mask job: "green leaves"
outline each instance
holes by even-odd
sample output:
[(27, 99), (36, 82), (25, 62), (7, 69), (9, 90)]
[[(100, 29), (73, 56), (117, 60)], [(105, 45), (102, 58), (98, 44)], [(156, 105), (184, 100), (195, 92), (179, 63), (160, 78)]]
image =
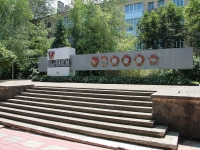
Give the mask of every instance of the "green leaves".
[(81, 54), (98, 53), (102, 52), (123, 51), (133, 49), (135, 41), (134, 38), (127, 35), (125, 29), (126, 24), (123, 18), (124, 18), (123, 13), (119, 9), (115, 0), (113, 1), (104, 1), (100, 3), (102, 4), (97, 5), (98, 2), (90, 0), (84, 3), (83, 1), (79, 0), (73, 0), (73, 8), (70, 10), (69, 15), (70, 18), (73, 23), (73, 27), (69, 28), (69, 32), (74, 39), (74, 45), (77, 50), (77, 54)]
[(175, 47), (174, 46), (174, 42), (177, 41), (185, 39), (185, 35), (182, 31), (183, 27), (182, 22), (184, 18), (183, 13), (183, 9), (182, 7), (178, 7), (173, 3), (172, 2), (168, 4), (159, 8), (155, 11), (154, 10), (150, 12), (145, 12), (144, 16), (141, 19), (138, 26), (138, 31), (140, 42), (144, 44), (146, 49), (153, 48), (151, 49), (156, 49), (160, 47), (165, 48)]
[(29, 2), (30, 7), (33, 14), (33, 21), (39, 19), (47, 19), (54, 11), (55, 13), (54, 7), (53, 9), (53, 5), (55, 1), (56, 0), (28, 0)]
[(5, 48), (3, 44), (0, 43), (0, 69), (7, 68), (11, 66), (14, 61), (15, 63), (16, 57), (11, 51), (10, 51)]
[(49, 34), (47, 29), (44, 23), (44, 22), (41, 21), (41, 22), (36, 25), (32, 24), (30, 28), (29, 39), (30, 43), (29, 44), (29, 48), (30, 50), (34, 50), (34, 51), (30, 53), (35, 53), (39, 55), (36, 57), (42, 57), (46, 56), (47, 52), (47, 50), (51, 47), (52, 41), (52, 39), (49, 39), (47, 38), (48, 34)]
[(186, 8), (185, 11), (185, 15), (187, 22), (186, 20), (186, 25), (188, 33), (187, 40), (192, 43), (198, 48), (200, 48), (200, 1), (198, 0), (191, 0), (190, 2), (189, 0), (189, 4)]
[(59, 76), (61, 77), (55, 76), (35, 76), (32, 80), (32, 81), (51, 82), (65, 82), (84, 83), (92, 83), (111, 84), (140, 84), (159, 85), (177, 85), (177, 84), (181, 85), (194, 84), (199, 84), (193, 82), (187, 78), (185, 77), (176, 77), (178, 78), (170, 77), (119, 77), (99, 76), (84, 76), (86, 77), (79, 76), (69, 77), (71, 76), (65, 77), (67, 76)]
[(58, 20), (58, 22), (56, 28), (55, 35), (54, 33), (55, 38), (51, 46), (51, 48), (55, 48), (64, 47), (70, 46), (70, 44), (67, 37), (67, 30), (65, 26), (64, 25), (62, 20)]
[(27, 0), (1, 0), (0, 3), (0, 25), (0, 33), (1, 37), (3, 40), (19, 32), (23, 31), (27, 29), (30, 23), (29, 21), (31, 20), (33, 16), (29, 6), (29, 4)]

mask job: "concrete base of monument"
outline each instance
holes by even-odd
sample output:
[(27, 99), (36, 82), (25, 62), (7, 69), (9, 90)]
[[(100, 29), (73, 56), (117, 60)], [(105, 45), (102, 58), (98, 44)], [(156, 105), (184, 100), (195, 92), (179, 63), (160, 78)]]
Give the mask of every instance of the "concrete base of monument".
[(75, 49), (70, 47), (64, 47), (62, 48), (49, 49), (48, 51), (48, 55), (47, 60), (48, 61), (47, 68), (47, 75), (52, 76), (75, 76), (75, 71), (70, 70), (70, 66), (71, 62), (70, 57), (71, 55), (75, 55)]
[(199, 129), (200, 121), (199, 117), (200, 115), (200, 98), (199, 94), (194, 94), (190, 95), (187, 93), (181, 93), (180, 91), (177, 93), (173, 93), (172, 91), (168, 93), (164, 92), (157, 92), (151, 95), (151, 97), (153, 101), (153, 112), (154, 118), (157, 124), (168, 125), (170, 130), (179, 132), (180, 136), (185, 138), (196, 139), (200, 139), (200, 127)]
[(61, 68), (55, 67), (57, 68), (47, 68), (47, 75), (50, 76), (75, 76), (75, 71), (71, 71), (70, 68), (70, 67)]

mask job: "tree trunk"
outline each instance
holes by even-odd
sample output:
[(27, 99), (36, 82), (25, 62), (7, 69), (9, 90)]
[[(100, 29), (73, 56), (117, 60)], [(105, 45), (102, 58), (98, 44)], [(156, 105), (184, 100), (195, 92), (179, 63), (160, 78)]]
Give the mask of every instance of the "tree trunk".
[(12, 79), (14, 79), (14, 62), (12, 65)]

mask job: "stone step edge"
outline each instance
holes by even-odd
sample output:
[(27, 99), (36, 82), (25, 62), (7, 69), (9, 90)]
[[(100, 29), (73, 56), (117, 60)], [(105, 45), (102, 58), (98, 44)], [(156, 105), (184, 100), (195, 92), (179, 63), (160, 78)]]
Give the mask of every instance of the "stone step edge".
[[(82, 106), (82, 107), (86, 106), (87, 107), (100, 108), (109, 109), (113, 108), (117, 110), (121, 110), (121, 108), (125, 108), (122, 110), (131, 111), (133, 110), (131, 109), (137, 109), (139, 107), (141, 109), (147, 109), (152, 110), (152, 106), (142, 106), (142, 104), (140, 105), (123, 105), (119, 104), (105, 103), (90, 102), (69, 100), (55, 99), (50, 99), (52, 98), (47, 99), (38, 97), (39, 98), (34, 98), (38, 100), (36, 101), (34, 101), (33, 98), (28, 99), (30, 98), (22, 99), (26, 101), (36, 102), (40, 102), (54, 104), (62, 104), (76, 106)], [(12, 99), (7, 99), (9, 100), (13, 100), (13, 99), (22, 101), (21, 100), (20, 98), (16, 98), (16, 97)], [(43, 101), (37, 101), (41, 99)]]
[(109, 98), (93, 97), (82, 96), (66, 95), (57, 95), (43, 94), (39, 93), (25, 92), (20, 92), (19, 96), (20, 95), (25, 96), (29, 95), (28, 96), (38, 97), (39, 96), (45, 98), (50, 97), (59, 98), (57, 97), (61, 98), (60, 97), (64, 99), (70, 98), (74, 99), (75, 98), (81, 99), (85, 98), (90, 99), (94, 99), (95, 101), (95, 99), (99, 100), (102, 99), (106, 99), (114, 101), (118, 101), (122, 100), (131, 101), (131, 100), (133, 101), (148, 102), (152, 102), (152, 100), (150, 99), (146, 100), (148, 99), (141, 99), (143, 98), (135, 99), (121, 99)]
[[(60, 122), (44, 119), (33, 117), (16, 114), (9, 113), (5, 112), (0, 112), (0, 116), (4, 118), (16, 120), (18, 120), (22, 122), (28, 122), (34, 124), (43, 126), (48, 127), (53, 127), (54, 129), (58, 129), (70, 131), (77, 133), (85, 134), (86, 135), (93, 136), (101, 138), (113, 138), (117, 140), (125, 142), (127, 140), (131, 140), (134, 144), (135, 140), (139, 140), (138, 142), (140, 143), (141, 142), (140, 138), (145, 137), (148, 144), (152, 142), (150, 141), (156, 136), (152, 135), (139, 135), (139, 134), (116, 131), (111, 131), (108, 129), (101, 129), (93, 127), (89, 127), (80, 125), (73, 124)], [(163, 138), (163, 136), (161, 137), (155, 137), (158, 138)], [(133, 141), (134, 138), (134, 143)], [(131, 135), (131, 139), (130, 137)]]
[(126, 113), (134, 112), (143, 113), (152, 113), (152, 107), (143, 107), (135, 106), (129, 109), (127, 108), (127, 110), (123, 110), (122, 108), (126, 108), (127, 107), (121, 107), (112, 109), (110, 109), (114, 107), (110, 106), (106, 108), (102, 107), (104, 106), (102, 104), (101, 107), (96, 107), (88, 106), (88, 107), (84, 105), (85, 106), (79, 105), (73, 105), (71, 104), (65, 105), (53, 103), (41, 102), (30, 101), (26, 100), (12, 99), (7, 99), (7, 101), (12, 103), (15, 102), (13, 103), (26, 104), (24, 105), (30, 104), (28, 105), (33, 104), (34, 106), (43, 105), (41, 106), (46, 105), (47, 105), (52, 108), (56, 108), (65, 109), (70, 107), (71, 108), (88, 109), (89, 109), (89, 108), (94, 110), (95, 109), (110, 111), (120, 111)]
[[(92, 118), (95, 114), (95, 117), (93, 118), (98, 118), (105, 117), (105, 116), (110, 119), (114, 117), (117, 120), (121, 119), (121, 121), (124, 121), (123, 118), (126, 118), (126, 123), (127, 121), (127, 120), (139, 122), (142, 124), (146, 122), (144, 121), (148, 121), (145, 123), (150, 124), (152, 124), (144, 127), (153, 127), (155, 124), (155, 120), (149, 119), (141, 119), (135, 118), (123, 117), (121, 118), (117, 116), (113, 116), (97, 114), (88, 113), (84, 112), (79, 112), (67, 110), (69, 111), (67, 111), (70, 115), (70, 113), (75, 113), (76, 118), (82, 118), (80, 117), (76, 117), (80, 115), (80, 114), (84, 114), (84, 116), (92, 116)], [(22, 105), (21, 109), (22, 108), (26, 107), (25, 110), (30, 111), (36, 111), (40, 110), (38, 111), (42, 113), (44, 112), (45, 113), (49, 113), (49, 110), (50, 111), (55, 113), (50, 113), (51, 114), (56, 115), (60, 115), (61, 113), (63, 114), (62, 110), (60, 110), (52, 108), (47, 108), (35, 106), (30, 106)], [(12, 105), (3, 105), (3, 107), (9, 108), (11, 108), (9, 107), (14, 105)], [(20, 108), (16, 107), (11, 107), (12, 108), (21, 110)], [(116, 123), (111, 121), (110, 121), (112, 123)], [(66, 113), (64, 116), (67, 116)], [(67, 113), (66, 112), (66, 111), (63, 112)], [(85, 118), (88, 119), (88, 117)], [(31, 110), (29, 109), (32, 108)], [(75, 116), (70, 116), (73, 117)], [(133, 120), (130, 120), (131, 119)], [(149, 121), (151, 122), (148, 122)]]
[(142, 91), (144, 92), (138, 91), (134, 91), (118, 90), (110, 90), (112, 89), (108, 90), (104, 89), (99, 90), (93, 89), (89, 89), (83, 88), (85, 89), (81, 88), (83, 89), (77, 88), (63, 88), (59, 87), (59, 88), (54, 87), (48, 88), (50, 87), (34, 87), (30, 89), (39, 90), (54, 91), (64, 91), (62, 92), (67, 91), (65, 92), (70, 91), (74, 91), (78, 92), (76, 91), (83, 93), (83, 92), (88, 93), (103, 93), (105, 92), (107, 94), (115, 94), (130, 95), (140, 95), (140, 94), (145, 96), (149, 96), (154, 93), (156, 92)]
[[(91, 98), (85, 97), (71, 96), (67, 96), (71, 99), (60, 99), (52, 98), (50, 99), (46, 97), (34, 97), (28, 96), (28, 97), (24, 95), (17, 95), (13, 97), (16, 99), (35, 99), (52, 100), (57, 100), (62, 102), (69, 101), (87, 102), (90, 102), (102, 104), (108, 104), (125, 105), (131, 105), (131, 102), (133, 106), (135, 102), (136, 103), (141, 103), (136, 106), (144, 105), (143, 104), (147, 107), (152, 107), (153, 102), (151, 101), (145, 101), (129, 100), (117, 100), (117, 101), (113, 99), (107, 99)], [(78, 99), (74, 99), (74, 97), (76, 98)], [(101, 102), (98, 101), (103, 101)], [(86, 99), (88, 100), (85, 100)], [(150, 106), (147, 106), (148, 105)]]
[[(75, 142), (84, 143), (82, 144), (87, 144), (100, 147), (113, 149), (120, 148), (127, 148), (125, 145), (126, 142), (121, 142), (105, 139), (106, 142), (100, 142), (97, 140), (94, 141), (96, 142), (92, 142), (91, 139), (96, 139), (105, 140), (102, 138), (98, 138), (86, 135), (85, 135), (63, 131), (46, 127), (39, 126), (37, 125), (33, 125), (28, 123), (18, 122), (20, 121), (15, 121), (8, 119), (2, 118), (0, 121), (0, 123), (6, 126), (7, 127), (15, 127), (26, 131), (30, 131), (45, 135), (50, 136), (57, 138), (68, 140)], [(176, 132), (174, 132), (168, 131), (165, 137), (166, 139), (170, 139), (173, 140), (166, 145), (166, 144), (163, 145), (162, 143), (158, 144), (155, 144), (155, 142), (159, 140), (154, 140), (154, 145), (151, 145), (152, 149), (154, 147), (161, 148), (165, 148), (169, 149), (176, 150), (178, 146), (178, 138), (179, 134)], [(109, 144), (107, 141), (111, 142), (109, 146)], [(128, 143), (126, 144), (130, 145), (132, 144)], [(115, 146), (119, 144), (119, 146)], [(112, 143), (114, 142), (115, 144)]]
[[(56, 93), (58, 95), (71, 95), (75, 96), (73, 95), (88, 97), (96, 97), (101, 98), (110, 97), (114, 99), (119, 99), (126, 98), (127, 100), (130, 99), (128, 100), (133, 99), (142, 99), (149, 100), (151, 99), (149, 94), (149, 96), (132, 95), (121, 95), (111, 94), (107, 94), (91, 93), (78, 93), (74, 91), (75, 92), (61, 91), (52, 91), (50, 92), (54, 95), (53, 93)], [(32, 93), (46, 93), (46, 94), (48, 93), (49, 95), (49, 91), (43, 90), (39, 90), (27, 89), (26, 92), (29, 93), (27, 92)], [(23, 93), (25, 92), (20, 92)]]
[(118, 91), (127, 91), (134, 92), (132, 91), (141, 92), (153, 92), (151, 93), (156, 92), (158, 91), (143, 90), (135, 90), (121, 89), (111, 89), (97, 88), (84, 88), (70, 87), (65, 87), (51, 86), (36, 86), (32, 88), (35, 88), (40, 87), (38, 88), (42, 87), (55, 88), (59, 88), (74, 89), (80, 89), (95, 90), (103, 90)]
[[(59, 122), (64, 123), (73, 124), (75, 123), (73, 122), (78, 122), (74, 124), (76, 125), (82, 124), (81, 125), (81, 126), (85, 126), (89, 127), (94, 128), (95, 124), (99, 129), (108, 130), (107, 128), (111, 128), (117, 127), (115, 128), (120, 128), (121, 131), (117, 130), (111, 130), (113, 131), (120, 132), (127, 131), (123, 133), (127, 133), (131, 130), (132, 134), (136, 134), (140, 133), (142, 135), (158, 137), (163, 137), (166, 133), (168, 129), (168, 127), (166, 126), (157, 125), (153, 127), (148, 127), (129, 125), (125, 125), (114, 123), (107, 122), (103, 121), (98, 121), (87, 119), (78, 119), (74, 117), (62, 116), (60, 116), (52, 114), (49, 115), (49, 114), (37, 112), (33, 112), (25, 110), (21, 111), (18, 109), (11, 108), (7, 108), (3, 107), (3, 112), (11, 114), (13, 113), (13, 114), (27, 117), (31, 117), (35, 118), (48, 120), (51, 121), (58, 121), (54, 118), (60, 118)], [(102, 126), (106, 126), (108, 127), (106, 128), (102, 128)], [(90, 125), (89, 126), (86, 122), (88, 121)], [(0, 110), (2, 110), (2, 106), (0, 106)], [(10, 110), (11, 111), (6, 111), (6, 110)], [(64, 121), (64, 120), (68, 120), (68, 121)], [(70, 121), (69, 120), (72, 120), (72, 122)], [(148, 131), (148, 135), (147, 133)], [(47, 118), (49, 119), (46, 119)]]
[[(113, 115), (113, 114), (110, 116), (123, 117), (139, 119), (143, 119), (150, 120), (148, 119), (152, 120), (153, 118), (153, 117), (152, 113), (148, 113), (138, 112), (123, 111), (123, 116), (121, 113), (122, 111), (121, 112), (120, 110), (120, 114), (118, 110), (114, 110), (98, 109), (99, 108), (92, 109), (91, 107), (89, 112), (88, 109), (90, 107), (84, 107), (84, 109), (82, 108), (84, 110), (80, 110), (81, 109), (77, 107), (75, 108), (73, 109), (75, 110), (68, 110), (71, 111), (76, 111), (78, 110), (76, 109), (80, 109), (77, 111), (86, 113), (93, 113), (97, 111), (99, 112), (94, 114), (107, 115), (109, 114), (110, 115), (109, 113), (116, 113), (119, 115)], [(45, 106), (48, 104), (43, 104), (42, 107), (40, 102), (40, 106), (37, 105), (33, 105), (33, 106), (29, 104), (30, 105), (24, 104), (18, 104), (11, 102), (13, 103), (9, 102), (4, 102), (3, 105), (8, 105), (16, 108), (17, 107), (28, 107), (29, 109), (34, 107), (35, 109), (37, 107), (42, 108), (47, 108), (43, 106)], [(49, 108), (52, 109), (61, 110), (56, 108), (51, 107)], [(139, 118), (135, 116), (139, 116), (141, 118)], [(131, 116), (133, 117), (130, 117)]]

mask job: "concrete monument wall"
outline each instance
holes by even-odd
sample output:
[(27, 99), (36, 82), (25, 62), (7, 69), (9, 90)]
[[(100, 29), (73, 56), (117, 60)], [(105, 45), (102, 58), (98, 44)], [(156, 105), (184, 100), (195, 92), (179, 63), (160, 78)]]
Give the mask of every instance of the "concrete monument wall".
[(170, 49), (166, 49), (148, 50), (132, 51), (124, 52), (102, 53), (97, 54), (79, 55), (72, 55), (71, 58), (71, 70), (124, 70), (145, 69), (192, 69), (193, 67), (193, 48), (174, 48)]
[(47, 62), (47, 75), (52, 76), (73, 76), (75, 75), (75, 71), (72, 71), (70, 68), (70, 64), (71, 62), (70, 57), (71, 55), (75, 55), (75, 50), (74, 48), (66, 47), (64, 47), (62, 48), (49, 49), (48, 51)]

